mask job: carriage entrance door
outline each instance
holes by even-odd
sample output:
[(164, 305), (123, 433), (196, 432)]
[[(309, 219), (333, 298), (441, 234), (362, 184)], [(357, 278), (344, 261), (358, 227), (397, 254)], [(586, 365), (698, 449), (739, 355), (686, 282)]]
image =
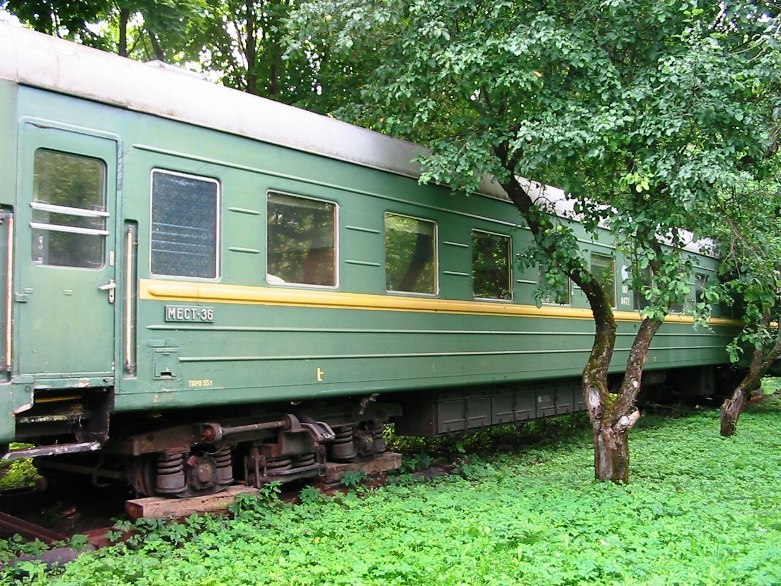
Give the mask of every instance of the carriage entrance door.
[(20, 130), (20, 161), (16, 218), (16, 238), (14, 299), (16, 307), (16, 361), (18, 374), (34, 374), (39, 379), (60, 379), (52, 384), (86, 386), (108, 384), (113, 376), (116, 278), (114, 235), (117, 180), (117, 141), (82, 132), (60, 129), (42, 121), (25, 121)]

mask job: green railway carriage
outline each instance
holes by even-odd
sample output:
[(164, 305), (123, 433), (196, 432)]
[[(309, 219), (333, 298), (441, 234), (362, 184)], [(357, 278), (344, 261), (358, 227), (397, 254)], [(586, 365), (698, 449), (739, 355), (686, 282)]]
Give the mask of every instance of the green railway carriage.
[[(516, 259), (531, 243), (515, 209), (494, 185), (469, 198), (417, 182), (416, 146), (323, 117), (213, 85), (192, 76), (150, 64), (140, 64), (9, 26), (0, 25), (0, 369), (0, 444), (26, 440), (36, 447), (5, 451), (5, 459), (37, 456), (43, 469), (129, 480), (139, 493), (181, 495), (216, 491), (237, 479), (258, 484), (269, 479), (287, 480), (317, 475), (327, 461), (368, 460), (383, 452), (382, 426), (391, 419), (403, 433), (436, 434), (584, 409), (578, 379), (592, 343), (593, 323), (584, 297), (576, 288), (557, 303), (535, 304), (538, 271), (519, 269)], [(713, 319), (711, 330), (693, 328), (690, 316), (672, 315), (654, 341), (648, 364), (651, 381), (684, 375), (705, 392), (727, 358), (724, 348), (736, 324), (725, 318)], [(595, 242), (582, 233), (582, 245), (614, 294), (620, 330), (613, 368), (620, 372), (639, 319), (638, 298), (622, 281), (628, 261), (612, 246), (608, 233)], [(715, 276), (715, 260), (692, 251), (699, 266), (693, 291)]]

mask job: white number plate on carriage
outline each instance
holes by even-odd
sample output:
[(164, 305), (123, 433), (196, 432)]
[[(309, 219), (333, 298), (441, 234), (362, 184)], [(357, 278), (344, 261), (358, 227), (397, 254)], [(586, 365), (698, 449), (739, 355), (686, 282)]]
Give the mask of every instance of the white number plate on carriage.
[(209, 307), (183, 306), (165, 305), (165, 322), (213, 322), (214, 314), (214, 307)]

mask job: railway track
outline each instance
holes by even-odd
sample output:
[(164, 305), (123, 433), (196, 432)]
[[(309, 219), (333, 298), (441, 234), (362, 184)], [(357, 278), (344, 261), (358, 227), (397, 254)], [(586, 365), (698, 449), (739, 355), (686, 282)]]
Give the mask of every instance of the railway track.
[[(76, 558), (81, 552), (62, 545), (69, 543), (74, 535), (86, 535), (90, 549), (105, 547), (116, 542), (116, 521), (134, 521), (141, 518), (165, 518), (173, 521), (195, 514), (218, 514), (227, 512), (229, 504), (240, 494), (255, 493), (257, 489), (237, 484), (222, 493), (178, 499), (150, 497), (138, 499), (129, 498), (125, 490), (119, 487), (113, 491), (105, 491), (100, 498), (74, 504), (60, 500), (53, 490), (44, 488), (0, 492), (0, 535), (7, 537), (17, 534), (28, 540), (38, 539), (53, 549), (54, 554), (45, 554), (51, 559), (37, 558), (48, 563), (64, 563)], [(366, 474), (362, 484), (377, 489), (388, 482), (388, 473), (397, 470), (402, 462), (399, 454), (389, 453), (382, 458), (364, 464), (339, 464), (329, 469), (314, 485), (323, 493), (329, 496), (350, 489), (342, 483), (345, 473), (359, 471)], [(418, 478), (430, 478), (448, 474), (453, 466), (438, 466), (412, 474)], [(298, 503), (301, 485), (282, 490), (279, 499), (289, 503)], [(108, 537), (111, 531), (113, 540)]]
[(112, 529), (113, 520), (123, 516), (124, 503), (127, 497), (123, 489), (105, 492), (98, 497), (78, 503), (61, 500), (55, 492), (44, 485), (27, 489), (17, 489), (0, 492), (0, 536), (6, 538), (17, 534), (27, 540), (38, 540), (50, 547), (57, 547), (65, 543), (69, 543), (74, 535), (86, 535), (90, 544), (95, 547), (101, 547), (108, 544), (105, 534)]

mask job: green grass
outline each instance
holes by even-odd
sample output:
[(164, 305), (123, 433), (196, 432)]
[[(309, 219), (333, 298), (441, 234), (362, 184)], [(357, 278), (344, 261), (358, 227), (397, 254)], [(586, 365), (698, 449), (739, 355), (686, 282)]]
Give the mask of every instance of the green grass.
[(8, 462), (3, 462), (0, 466), (0, 490), (5, 490), (33, 487), (40, 477), (29, 458)]
[[(40, 477), (37, 471), (33, 465), (31, 459), (22, 459), (11, 461), (0, 461), (0, 490), (5, 490), (30, 487), (34, 486)], [(17, 449), (31, 446), (28, 444), (13, 443), (9, 445), (11, 449)]]
[(374, 491), (358, 488), (346, 495), (328, 498), (309, 488), (302, 497), (306, 504), (294, 506), (280, 504), (273, 489), (239, 503), (233, 520), (223, 517), (194, 517), (182, 525), (150, 523), (130, 545), (120, 545), (81, 557), (60, 574), (29, 566), (30, 576), (6, 575), (6, 583), (55, 584), (219, 585), (260, 584), (330, 585), (627, 584), (680, 585), (781, 584), (781, 399), (775, 399), (742, 415), (737, 436), (727, 439), (718, 436), (718, 412), (710, 411), (679, 419), (644, 418), (631, 436), (633, 481), (625, 487), (593, 481), (591, 434), (580, 426), (558, 440), (497, 457), (489, 464), (474, 458), (461, 468), (461, 474), (421, 484), (403, 475), (396, 484)]
[(762, 393), (765, 395), (771, 395), (780, 391), (781, 391), (781, 377), (767, 377), (762, 380)]

